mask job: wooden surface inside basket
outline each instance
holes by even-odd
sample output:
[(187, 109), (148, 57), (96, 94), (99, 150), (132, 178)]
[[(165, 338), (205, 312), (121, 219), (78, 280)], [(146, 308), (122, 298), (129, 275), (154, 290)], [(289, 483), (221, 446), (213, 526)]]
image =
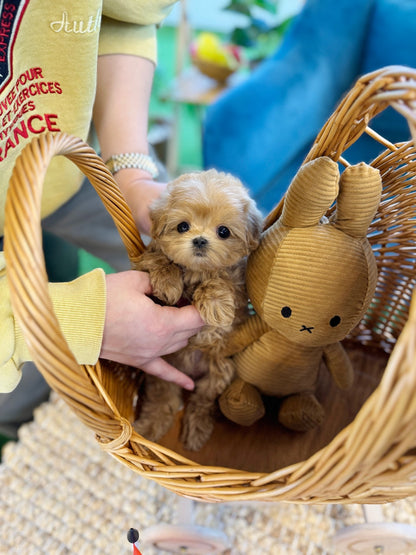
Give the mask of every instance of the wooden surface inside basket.
[[(219, 419), (212, 439), (200, 453), (185, 453), (177, 439), (178, 425), (157, 445), (133, 432), (131, 424), (140, 374), (125, 368), (115, 372), (114, 365), (78, 366), (62, 337), (48, 297), (44, 265), (37, 254), (41, 248), (39, 213), (42, 174), (28, 177), (27, 170), (37, 164), (18, 162), (10, 186), (6, 209), (5, 251), (8, 277), (14, 311), (31, 346), (33, 358), (49, 383), (68, 403), (87, 426), (94, 431), (103, 448), (129, 467), (180, 494), (207, 501), (242, 500), (285, 500), (295, 502), (380, 502), (416, 494), (416, 299), (412, 306), (410, 301), (415, 281), (416, 249), (415, 207), (416, 181), (416, 150), (413, 142), (394, 146), (367, 127), (372, 117), (390, 105), (405, 116), (412, 131), (416, 130), (416, 71), (406, 68), (386, 68), (361, 78), (341, 103), (320, 133), (307, 159), (326, 155), (346, 165), (343, 152), (365, 132), (379, 142), (382, 153), (372, 164), (382, 172), (383, 198), (369, 235), (378, 262), (379, 278), (374, 300), (364, 319), (348, 339), (348, 346), (356, 371), (356, 387), (346, 394), (336, 391), (325, 369), (321, 370), (318, 394), (328, 412), (324, 427), (307, 434), (297, 434), (281, 429), (273, 423), (273, 405), (266, 420), (247, 430)], [(136, 234), (131, 215), (106, 168), (84, 144), (59, 135), (41, 137), (24, 151), (24, 155), (40, 161), (41, 168), (53, 154), (64, 154), (80, 167), (92, 181), (117, 224), (131, 260), (140, 255), (144, 246)], [(279, 204), (267, 218), (268, 226), (278, 217), (281, 208)], [(27, 215), (27, 195), (33, 200), (34, 214)], [(26, 266), (33, 252), (33, 272), (27, 276)], [(24, 232), (27, 218), (30, 222), (31, 233)]]
[(179, 439), (181, 414), (176, 419), (175, 426), (159, 443), (201, 464), (234, 468), (247, 471), (268, 473), (307, 459), (325, 446), (343, 429), (352, 422), (361, 407), (379, 383), (388, 359), (386, 353), (373, 349), (364, 350), (351, 345), (348, 351), (355, 370), (355, 381), (352, 390), (343, 393), (336, 387), (325, 366), (321, 366), (319, 383), (316, 394), (323, 404), (326, 415), (325, 425), (305, 433), (292, 432), (279, 424), (276, 417), (279, 401), (272, 398), (266, 399), (267, 412), (265, 418), (249, 427), (243, 427), (232, 423), (218, 413), (214, 433), (206, 445), (197, 453), (185, 450)]

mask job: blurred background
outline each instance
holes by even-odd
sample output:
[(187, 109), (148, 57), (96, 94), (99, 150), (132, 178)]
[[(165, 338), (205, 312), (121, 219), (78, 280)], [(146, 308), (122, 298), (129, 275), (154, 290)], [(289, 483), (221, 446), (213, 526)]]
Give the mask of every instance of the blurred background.
[[(151, 107), (150, 141), (157, 142), (158, 138), (169, 133), (172, 139), (172, 132), (178, 132), (176, 157), (171, 163), (171, 169), (178, 173), (203, 166), (201, 138), (201, 125), (204, 115), (204, 108), (216, 100), (218, 96), (249, 75), (254, 63), (272, 54), (281, 42), (283, 36), (293, 18), (302, 8), (305, 0), (245, 0), (241, 1), (215, 0), (208, 2), (201, 0), (186, 0), (177, 3), (158, 32), (158, 65), (155, 75)], [(204, 53), (207, 61), (220, 65), (228, 63), (221, 56), (210, 37), (217, 37), (220, 46), (235, 45), (239, 51), (239, 60), (234, 66), (231, 59), (228, 64), (236, 71), (224, 81), (213, 79), (200, 71), (194, 71), (195, 65), (192, 59), (192, 52), (201, 37), (206, 39), (207, 47)], [(160, 119), (167, 121), (167, 126), (163, 129), (154, 129)]]
[[(169, 179), (187, 171), (212, 167), (235, 174), (247, 187), (265, 215), (279, 202), (321, 128), (341, 99), (361, 75), (389, 65), (404, 65), (416, 67), (416, 0), (339, 0), (336, 4), (329, 0), (180, 0), (158, 30), (158, 63), (155, 73), (150, 110), (149, 141), (167, 172), (164, 178)], [(45, 236), (46, 246), (51, 249), (60, 248), (62, 253), (50, 270), (50, 280), (57, 281), (86, 272), (98, 265), (111, 272), (109, 267), (84, 252), (60, 243), (57, 238)], [(405, 141), (411, 136), (405, 120), (389, 108), (371, 122), (372, 129), (393, 142)], [(350, 163), (369, 162), (379, 153), (380, 144), (363, 136), (346, 152)]]
[[(172, 178), (187, 171), (203, 169), (203, 128), (207, 108), (223, 95), (249, 77), (255, 67), (276, 51), (292, 21), (302, 8), (305, 0), (213, 0), (209, 2), (202, 0), (183, 0), (177, 3), (158, 31), (158, 63), (155, 73), (150, 108), (149, 139), (160, 161), (167, 170), (168, 177)], [(79, 274), (85, 273), (98, 265), (108, 271), (112, 270), (105, 264), (83, 251), (71, 252), (73, 247), (68, 246), (69, 260), (77, 259)], [(198, 64), (198, 52), (205, 65)], [(56, 239), (49, 237), (50, 243)]]

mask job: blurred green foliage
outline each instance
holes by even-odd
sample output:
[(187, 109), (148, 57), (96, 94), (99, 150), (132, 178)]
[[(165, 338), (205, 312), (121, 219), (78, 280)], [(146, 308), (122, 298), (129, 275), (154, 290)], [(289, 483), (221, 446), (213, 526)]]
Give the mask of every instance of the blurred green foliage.
[(246, 56), (249, 60), (258, 61), (272, 54), (277, 48), (286, 30), (293, 18), (292, 16), (281, 21), (278, 16), (279, 10), (279, 0), (274, 1), (268, 0), (232, 0), (222, 9), (234, 13), (244, 17), (245, 21), (245, 25), (236, 27), (231, 31), (229, 38), (230, 42), (244, 48)]

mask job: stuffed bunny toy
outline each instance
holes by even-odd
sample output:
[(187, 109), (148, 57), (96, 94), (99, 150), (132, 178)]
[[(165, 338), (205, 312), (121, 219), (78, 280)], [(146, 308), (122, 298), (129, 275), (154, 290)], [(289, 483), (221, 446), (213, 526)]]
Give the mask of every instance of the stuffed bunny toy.
[[(338, 387), (348, 389), (353, 383), (353, 369), (347, 354), (340, 342), (361, 320), (375, 292), (377, 277), (376, 261), (366, 235), (377, 209), (381, 194), (381, 180), (378, 170), (363, 163), (345, 168), (340, 179), (338, 165), (328, 157), (321, 157), (307, 163), (301, 168), (289, 187), (280, 218), (263, 233), (259, 246), (249, 257), (247, 271), (247, 290), (256, 313), (234, 331), (227, 348), (236, 363), (237, 377), (219, 398), (220, 409), (227, 418), (240, 425), (250, 425), (262, 417), (265, 411), (261, 394), (282, 398), (278, 415), (278, 421), (290, 430), (305, 431), (323, 423), (324, 410), (314, 394), (322, 358)], [(336, 199), (336, 210), (329, 220), (324, 216)]]

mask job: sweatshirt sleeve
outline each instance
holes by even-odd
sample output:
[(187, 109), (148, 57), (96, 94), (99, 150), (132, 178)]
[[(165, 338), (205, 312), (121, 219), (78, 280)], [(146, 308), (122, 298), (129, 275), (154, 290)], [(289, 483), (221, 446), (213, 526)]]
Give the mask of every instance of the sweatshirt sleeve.
[[(71, 282), (49, 284), (49, 291), (57, 318), (64, 336), (70, 348), (79, 364), (95, 364), (98, 359), (101, 347), (105, 315), (106, 298), (105, 277), (104, 270), (96, 269)], [(22, 331), (12, 312), (6, 277), (0, 278), (0, 392), (10, 392), (17, 386), (21, 377), (21, 369), (24, 362), (31, 359)]]
[(156, 63), (157, 59), (156, 28), (169, 13), (176, 1), (166, 0), (104, 0), (99, 45), (99, 55), (112, 54), (124, 54), (135, 55), (146, 58)]

